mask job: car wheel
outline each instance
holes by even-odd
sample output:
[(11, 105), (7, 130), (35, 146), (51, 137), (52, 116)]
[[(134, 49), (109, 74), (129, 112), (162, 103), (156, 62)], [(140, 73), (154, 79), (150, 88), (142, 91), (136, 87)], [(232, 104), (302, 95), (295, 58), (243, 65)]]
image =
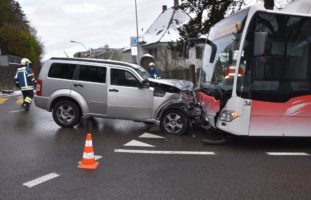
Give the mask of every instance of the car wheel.
[(186, 115), (182, 111), (178, 110), (168, 110), (162, 115), (160, 123), (161, 130), (167, 133), (171, 134), (180, 135), (184, 134), (188, 131), (189, 121)]
[(72, 101), (64, 100), (65, 101), (60, 101), (56, 103), (53, 107), (53, 117), (55, 122), (60, 126), (65, 128), (70, 127), (72, 127), (76, 125), (80, 122), (81, 116), (81, 112), (77, 105), (73, 102)]

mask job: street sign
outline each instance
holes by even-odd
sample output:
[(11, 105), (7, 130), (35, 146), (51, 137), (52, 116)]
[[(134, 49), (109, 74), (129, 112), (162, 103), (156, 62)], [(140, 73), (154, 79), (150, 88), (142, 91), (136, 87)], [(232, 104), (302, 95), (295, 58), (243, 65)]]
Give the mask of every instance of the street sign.
[(132, 37), (134, 36), (130, 37), (130, 44), (133, 48), (133, 46), (137, 46), (137, 37)]
[(132, 56), (137, 56), (138, 55), (137, 48), (136, 46), (132, 47), (134, 46), (131, 47), (131, 52)]

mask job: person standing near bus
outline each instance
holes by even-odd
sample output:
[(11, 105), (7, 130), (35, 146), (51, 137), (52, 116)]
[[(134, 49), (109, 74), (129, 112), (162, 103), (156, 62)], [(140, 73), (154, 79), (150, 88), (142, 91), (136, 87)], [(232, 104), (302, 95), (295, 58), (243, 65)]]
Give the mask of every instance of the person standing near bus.
[(160, 78), (160, 74), (159, 73), (155, 68), (155, 63), (151, 62), (149, 65), (149, 69), (148, 72), (150, 77), (155, 79), (159, 79)]
[(22, 66), (18, 68), (15, 77), (16, 85), (22, 92), (23, 98), (23, 102), (21, 105), (25, 110), (29, 110), (32, 100), (34, 96), (34, 88), (36, 81), (32, 70), (29, 65), (31, 64), (31, 61), (27, 58), (22, 58), (21, 60), (21, 64)]

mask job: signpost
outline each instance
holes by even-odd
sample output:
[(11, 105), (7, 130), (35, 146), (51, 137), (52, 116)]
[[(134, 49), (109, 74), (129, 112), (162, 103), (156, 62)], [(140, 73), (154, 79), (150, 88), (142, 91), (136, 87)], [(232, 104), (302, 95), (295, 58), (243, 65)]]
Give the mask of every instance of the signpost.
[(131, 47), (136, 46), (137, 48), (137, 37), (132, 36), (131, 38), (130, 36), (130, 43)]
[[(131, 36), (133, 37), (130, 37), (131, 53), (131, 54), (133, 57), (133, 62), (137, 62), (135, 63), (139, 64), (138, 61), (138, 57), (137, 59), (138, 55), (138, 47), (137, 43), (138, 45), (137, 37)], [(136, 58), (136, 59), (134, 58), (135, 56)]]

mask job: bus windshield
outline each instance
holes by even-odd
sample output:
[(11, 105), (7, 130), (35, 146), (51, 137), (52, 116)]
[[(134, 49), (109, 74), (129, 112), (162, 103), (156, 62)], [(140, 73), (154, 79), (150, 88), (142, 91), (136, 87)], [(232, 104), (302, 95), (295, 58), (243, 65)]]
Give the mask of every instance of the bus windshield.
[(201, 89), (203, 90), (210, 85), (217, 85), (223, 90), (227, 91), (231, 91), (233, 85), (234, 71), (233, 67), (235, 66), (238, 56), (238, 52), (240, 41), (245, 21), (247, 16), (248, 10), (244, 10), (219, 22), (213, 26), (210, 30), (209, 35), (209, 40), (216, 45), (217, 50), (215, 58), (213, 62), (214, 63), (210, 63), (210, 57), (212, 53), (212, 48), (208, 45), (205, 46), (204, 53), (203, 64), (201, 74)]
[[(240, 82), (237, 87), (237, 94), (243, 98), (262, 101), (277, 102), (285, 102), (292, 98), (311, 94), (311, 17), (292, 16), (284, 14), (274, 14), (262, 12), (258, 12), (253, 18), (250, 27), (248, 31), (243, 50), (244, 54), (241, 58), (241, 63), (245, 64), (245, 72), (243, 77), (239, 80)], [(266, 36), (262, 42), (264, 47), (260, 54), (255, 53), (255, 40), (256, 33)]]

